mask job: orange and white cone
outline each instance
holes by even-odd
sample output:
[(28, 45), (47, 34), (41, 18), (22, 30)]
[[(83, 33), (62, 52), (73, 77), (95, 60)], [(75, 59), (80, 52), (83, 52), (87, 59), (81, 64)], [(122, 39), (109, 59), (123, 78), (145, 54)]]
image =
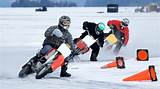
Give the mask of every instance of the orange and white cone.
[(111, 68), (116, 67), (121, 69), (126, 67), (125, 66), (124, 62), (123, 57), (116, 57), (116, 61), (114, 61), (105, 65), (104, 65), (101, 67), (102, 69), (107, 68)]
[(152, 66), (149, 66), (149, 68), (143, 71), (133, 75), (129, 77), (123, 79), (123, 81), (142, 81), (146, 80), (157, 81), (157, 76), (156, 75), (155, 68), (152, 64)]
[(114, 61), (112, 62), (107, 64), (101, 67), (102, 69), (107, 68), (117, 67), (116, 61)]

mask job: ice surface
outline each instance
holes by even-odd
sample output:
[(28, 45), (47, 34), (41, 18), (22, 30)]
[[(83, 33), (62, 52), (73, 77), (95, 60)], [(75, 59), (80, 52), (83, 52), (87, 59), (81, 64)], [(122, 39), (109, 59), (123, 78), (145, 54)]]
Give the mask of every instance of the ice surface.
[[(152, 82), (148, 81), (144, 82), (123, 82), (122, 80), (123, 78), (141, 71), (145, 69), (150, 65), (155, 64), (158, 78), (160, 76), (159, 72), (160, 60), (159, 61), (160, 56), (159, 52), (160, 48), (160, 40), (159, 42), (160, 34), (159, 36), (160, 30), (160, 13), (133, 13), (134, 8), (120, 8), (120, 13), (106, 13), (106, 8), (91, 8), (93, 7), (85, 8), (81, 7), (79, 8), (48, 8), (48, 12), (34, 12), (35, 8), (0, 8), (0, 88), (5, 89), (26, 89), (30, 88), (35, 89), (35, 88), (42, 89), (100, 89), (159, 89), (160, 87), (159, 82)], [(107, 23), (108, 20), (115, 19), (121, 19), (125, 17), (129, 18), (130, 22), (129, 28), (130, 30), (130, 39), (128, 45), (122, 49), (119, 56), (124, 56), (126, 60), (126, 69), (122, 70), (114, 68), (112, 69), (100, 69), (100, 67), (115, 59), (115, 55), (109, 51), (107, 49), (105, 46), (101, 49), (100, 54), (98, 57), (99, 62), (81, 62), (81, 60), (89, 61), (90, 52), (79, 56), (80, 62), (77, 61), (69, 64), (68, 72), (72, 73), (72, 78), (59, 78), (59, 70), (55, 71), (53, 74), (49, 75), (44, 79), (36, 80), (33, 75), (30, 76), (24, 79), (18, 79), (17, 75), (22, 65), (40, 49), (44, 38), (44, 32), (50, 25), (54, 25), (58, 23), (58, 18), (62, 15), (68, 15), (72, 18), (70, 31), (74, 38), (79, 36), (83, 32), (82, 25), (83, 21), (103, 22)], [(146, 62), (139, 62), (135, 61), (136, 48), (149, 48), (150, 61)], [(105, 13), (96, 13), (100, 11)]]

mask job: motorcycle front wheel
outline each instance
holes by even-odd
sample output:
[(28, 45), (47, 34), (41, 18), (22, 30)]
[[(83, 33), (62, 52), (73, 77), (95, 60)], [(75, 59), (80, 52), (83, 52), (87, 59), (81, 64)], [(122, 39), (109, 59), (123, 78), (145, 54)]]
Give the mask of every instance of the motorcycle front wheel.
[(49, 65), (45, 65), (41, 67), (39, 71), (38, 69), (38, 71), (35, 78), (37, 79), (41, 79), (42, 78), (49, 73), (53, 72), (52, 71), (51, 66)]

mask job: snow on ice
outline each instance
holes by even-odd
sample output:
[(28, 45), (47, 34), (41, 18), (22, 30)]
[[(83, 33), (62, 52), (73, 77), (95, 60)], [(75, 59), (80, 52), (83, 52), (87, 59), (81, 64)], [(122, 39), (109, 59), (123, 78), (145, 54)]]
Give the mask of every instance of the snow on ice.
[[(160, 13), (133, 13), (134, 8), (120, 8), (120, 13), (106, 13), (106, 7), (92, 8), (85, 8), (81, 7), (79, 8), (48, 8), (48, 12), (35, 12), (34, 9), (36, 8), (0, 8), (0, 87), (3, 89), (26, 89), (30, 88), (45, 89), (98, 89), (160, 89), (159, 81), (155, 82), (146, 81), (144, 82), (123, 82), (122, 79), (129, 76), (146, 69), (150, 65), (155, 65), (157, 71), (157, 76), (159, 79), (160, 73), (160, 40), (159, 42), (160, 34), (159, 36), (160, 30)], [(86, 60), (89, 60), (90, 52), (86, 54), (78, 56), (80, 59), (74, 62), (70, 63), (68, 71), (72, 74), (72, 78), (59, 78), (59, 69), (53, 73), (48, 75), (44, 79), (38, 80), (34, 79), (34, 74), (27, 77), (28, 78), (22, 79), (18, 78), (17, 75), (22, 65), (40, 49), (44, 38), (44, 33), (46, 29), (50, 26), (58, 23), (58, 18), (62, 15), (66, 15), (70, 16), (72, 20), (71, 25), (70, 31), (74, 37), (78, 37), (82, 31), (82, 25), (83, 21), (103, 22), (107, 23), (108, 20), (113, 19), (121, 19), (125, 17), (130, 18), (130, 26), (129, 24), (130, 32), (130, 38), (129, 43), (126, 48), (123, 48), (118, 56), (123, 56), (126, 60), (126, 69), (118, 69), (114, 68), (110, 69), (100, 69), (101, 66), (110, 62), (115, 59), (115, 55), (106, 49), (106, 47), (102, 48), (98, 57), (99, 62), (90, 62)], [(135, 58), (137, 48), (147, 48), (149, 51), (150, 59), (146, 62), (137, 62)], [(105, 13), (96, 13), (100, 11)], [(81, 61), (85, 60), (85, 63)]]

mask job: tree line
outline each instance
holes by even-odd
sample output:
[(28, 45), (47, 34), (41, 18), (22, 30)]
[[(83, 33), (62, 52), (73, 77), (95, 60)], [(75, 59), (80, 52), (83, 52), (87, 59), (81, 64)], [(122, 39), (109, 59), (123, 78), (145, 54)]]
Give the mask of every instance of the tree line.
[(11, 4), (11, 7), (40, 7), (44, 6), (51, 7), (75, 7), (78, 5), (76, 3), (69, 1), (60, 2), (56, 2), (48, 0), (42, 0), (38, 2), (38, 1), (23, 0), (22, 0), (17, 0)]

